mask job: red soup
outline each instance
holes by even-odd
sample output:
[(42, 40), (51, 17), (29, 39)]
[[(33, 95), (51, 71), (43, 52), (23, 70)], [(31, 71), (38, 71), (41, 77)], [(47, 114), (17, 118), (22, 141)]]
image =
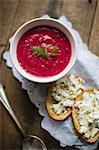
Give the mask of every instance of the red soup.
[(44, 77), (53, 76), (58, 74), (62, 71), (64, 70), (64, 69), (68, 64), (70, 60), (71, 54), (71, 46), (69, 40), (66, 36), (65, 34), (64, 34), (59, 30), (53, 27), (47, 26), (39, 26), (29, 30), (25, 33), (23, 34), (18, 43), (17, 48), (17, 58), (21, 67), (28, 73), (36, 76), (40, 76)]

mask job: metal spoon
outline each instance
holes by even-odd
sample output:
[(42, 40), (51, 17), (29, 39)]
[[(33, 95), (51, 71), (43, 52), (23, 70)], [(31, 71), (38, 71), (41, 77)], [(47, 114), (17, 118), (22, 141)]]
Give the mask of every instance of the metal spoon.
[(0, 82), (0, 100), (5, 107), (8, 111), (14, 120), (21, 132), (24, 138), (22, 148), (24, 150), (47, 150), (47, 149), (43, 141), (38, 137), (34, 135), (27, 135), (24, 130), (20, 123), (16, 117), (10, 105), (4, 90), (2, 85)]

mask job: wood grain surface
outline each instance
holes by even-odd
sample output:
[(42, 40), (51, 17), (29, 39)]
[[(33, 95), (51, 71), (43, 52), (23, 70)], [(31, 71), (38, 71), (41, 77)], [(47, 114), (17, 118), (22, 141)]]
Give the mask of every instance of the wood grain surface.
[[(74, 28), (79, 32), (81, 36), (83, 41), (87, 43), (91, 51), (99, 56), (99, 22), (98, 24), (99, 18), (99, 0), (0, 0), (0, 50), (8, 50), (9, 48), (9, 44), (8, 40), (21, 25), (25, 22), (31, 19), (42, 16), (42, 15), (47, 14), (51, 16), (52, 17), (57, 18), (62, 15), (65, 15), (72, 23)], [(48, 150), (60, 150), (62, 149), (59, 145), (59, 142), (52, 137), (48, 132), (42, 129), (40, 125), (42, 118), (39, 114), (37, 108), (31, 103), (27, 94), (26, 91), (21, 89), (21, 85), (13, 76), (11, 69), (7, 68), (7, 67), (4, 60), (0, 63), (0, 82), (4, 85), (6, 93), (10, 102), (11, 106), (26, 132), (28, 133), (32, 133), (36, 135), (37, 135), (44, 140), (48, 148)], [(23, 138), (19, 130), (14, 122), (8, 113), (2, 105), (0, 102), (0, 142), (1, 150), (21, 150), (22, 146), (21, 148)], [(67, 150), (76, 150), (76, 148), (74, 147), (66, 147), (63, 149)]]
[(93, 20), (93, 22), (90, 34), (89, 41), (89, 47), (93, 53), (99, 56), (99, 0), (98, 0), (96, 5), (96, 9), (95, 14)]

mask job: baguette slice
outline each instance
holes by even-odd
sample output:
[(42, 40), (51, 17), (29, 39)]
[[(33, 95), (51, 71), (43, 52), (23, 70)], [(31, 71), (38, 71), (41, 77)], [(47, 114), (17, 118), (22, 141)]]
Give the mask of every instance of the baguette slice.
[(67, 112), (65, 114), (64, 112), (58, 115), (54, 112), (52, 108), (51, 107), (53, 103), (54, 105), (56, 101), (54, 99), (51, 95), (52, 88), (53, 88), (55, 84), (54, 83), (50, 85), (52, 86), (50, 86), (46, 100), (46, 107), (48, 114), (55, 120), (59, 120), (57, 121), (61, 120), (60, 121), (65, 119), (70, 115), (72, 111), (71, 108), (68, 108)]
[(93, 90), (86, 90), (80, 94), (76, 99), (76, 100), (73, 105), (72, 110), (72, 117), (74, 126), (79, 134), (83, 139), (84, 140), (89, 143), (92, 143), (98, 140), (99, 136), (99, 132), (93, 137), (92, 137), (88, 139), (83, 136), (84, 135), (80, 133), (80, 125), (78, 119), (77, 112), (79, 111), (77, 107), (75, 107), (75, 105), (76, 101), (80, 101), (84, 92), (94, 93), (93, 92)]

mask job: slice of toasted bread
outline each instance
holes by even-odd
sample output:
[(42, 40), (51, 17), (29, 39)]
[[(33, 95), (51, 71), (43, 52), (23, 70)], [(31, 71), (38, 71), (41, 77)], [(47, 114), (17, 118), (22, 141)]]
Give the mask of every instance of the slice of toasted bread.
[(73, 105), (72, 110), (72, 114), (73, 122), (74, 126), (79, 134), (86, 142), (91, 143), (92, 143), (98, 140), (99, 136), (99, 132), (93, 137), (92, 137), (88, 139), (83, 136), (84, 135), (80, 133), (80, 125), (78, 119), (78, 113), (77, 112), (79, 111), (77, 107), (75, 105), (76, 101), (80, 101), (82, 98), (83, 93), (86, 92), (93, 93), (93, 90), (86, 90), (80, 94), (76, 99), (76, 100)]
[(56, 101), (54, 99), (51, 95), (52, 88), (53, 88), (55, 84), (54, 83), (50, 86), (46, 100), (46, 108), (48, 112), (49, 115), (55, 120), (60, 120), (60, 121), (65, 119), (70, 115), (72, 111), (71, 108), (68, 108), (67, 112), (65, 114), (64, 112), (58, 115), (54, 112), (52, 108), (52, 104), (55, 104)]

